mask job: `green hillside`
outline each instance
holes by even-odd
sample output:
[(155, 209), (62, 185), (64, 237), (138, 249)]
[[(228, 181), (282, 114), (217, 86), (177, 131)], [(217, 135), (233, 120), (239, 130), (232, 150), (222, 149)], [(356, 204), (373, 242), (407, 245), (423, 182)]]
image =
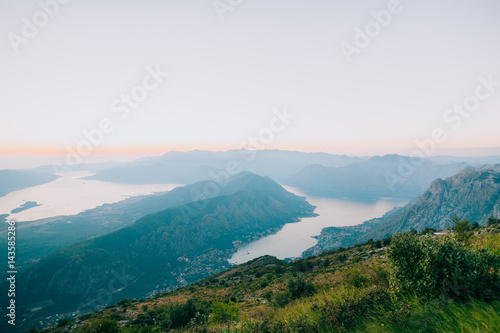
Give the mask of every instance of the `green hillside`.
[(309, 332), (500, 332), (500, 220), (491, 218), (487, 227), (472, 226), (462, 219), (452, 234), (435, 237), (432, 232), (399, 234), (383, 241), (371, 241), (348, 248), (343, 248), (288, 263), (269, 256), (262, 257), (219, 273), (191, 285), (144, 300), (123, 299), (116, 304), (105, 309), (76, 318), (49, 318), (44, 323), (56, 325), (43, 332)]
[(314, 209), (305, 199), (286, 191), (278, 184), (268, 178), (249, 173), (244, 173), (234, 177), (221, 192), (230, 194), (174, 207), (143, 217), (131, 225), (109, 234), (72, 245), (49, 255), (20, 274), (18, 278), (19, 293), (18, 301), (22, 306), (17, 313), (21, 318), (36, 323), (38, 318), (62, 313), (94, 311), (125, 297), (145, 297), (187, 285), (229, 267), (227, 260), (236, 250), (237, 246), (262, 237), (276, 231), (286, 223), (297, 221), (301, 217), (312, 216)]

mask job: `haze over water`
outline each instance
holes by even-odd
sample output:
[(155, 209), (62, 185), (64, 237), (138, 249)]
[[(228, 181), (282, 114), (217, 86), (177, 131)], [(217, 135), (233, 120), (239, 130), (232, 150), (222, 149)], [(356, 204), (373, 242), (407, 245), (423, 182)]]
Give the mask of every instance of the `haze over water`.
[(32, 221), (45, 218), (62, 215), (72, 215), (77, 214), (85, 210), (94, 208), (106, 203), (114, 203), (125, 199), (129, 197), (151, 194), (158, 192), (169, 191), (180, 185), (166, 184), (154, 184), (140, 185), (122, 184), (92, 180), (86, 180), (80, 179), (93, 174), (86, 171), (79, 171), (59, 174), (61, 177), (51, 182), (44, 184), (12, 192), (0, 198), (0, 214), (8, 214), (14, 209), (19, 207), (28, 201), (34, 201), (41, 205), (10, 215), (7, 219), (13, 219), (18, 222), (25, 221)]
[(302, 252), (315, 245), (317, 241), (313, 236), (318, 236), (323, 228), (334, 226), (336, 227), (356, 225), (373, 218), (380, 217), (393, 208), (398, 206), (402, 206), (408, 202), (404, 199), (384, 198), (370, 202), (363, 202), (346, 199), (337, 199), (321, 197), (307, 196), (295, 188), (287, 186), (282, 186), (287, 190), (298, 195), (306, 197), (308, 202), (317, 207), (315, 211), (320, 216), (304, 218), (299, 222), (286, 224), (280, 231), (275, 234), (266, 237), (241, 247), (238, 250), (228, 261), (233, 264), (240, 264), (265, 255), (270, 255), (275, 256), (280, 259), (292, 258), (301, 256)]

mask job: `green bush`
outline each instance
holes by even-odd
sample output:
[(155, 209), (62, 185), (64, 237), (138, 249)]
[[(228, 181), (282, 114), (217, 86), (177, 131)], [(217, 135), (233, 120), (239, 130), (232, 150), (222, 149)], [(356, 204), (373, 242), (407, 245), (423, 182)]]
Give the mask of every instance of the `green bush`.
[(358, 270), (357, 270), (352, 269), (347, 271), (344, 275), (344, 280), (346, 283), (351, 285), (356, 288), (359, 288), (365, 285), (369, 280), (369, 279)]
[(483, 249), (472, 249), (449, 237), (434, 238), (426, 237), (419, 237), (413, 234), (406, 233), (395, 236), (392, 241), (389, 256), (394, 268), (391, 278), (391, 286), (396, 295), (414, 295), (430, 299), (434, 299), (443, 296), (458, 300), (463, 300), (471, 298), (488, 299), (496, 297), (500, 287), (499, 271), (500, 267), (500, 258)]
[(348, 256), (346, 254), (342, 254), (337, 257), (337, 258), (339, 262), (339, 263), (343, 263), (347, 260)]
[(118, 301), (117, 305), (123, 308), (124, 309), (125, 309), (129, 306), (130, 306), (132, 302), (130, 301), (132, 300), (126, 299), (120, 299), (122, 300)]
[(451, 218), (451, 222), (455, 225), (451, 226), (451, 230), (454, 232), (454, 236), (456, 240), (465, 244), (468, 244), (470, 239), (473, 235), (474, 234), (473, 230), (473, 226), (470, 223), (468, 219), (461, 219), (455, 216)]
[(436, 232), (437, 232), (437, 230), (433, 228), (426, 227), (426, 228), (421, 231), (420, 230), (420, 235), (424, 235), (433, 234)]
[(329, 332), (331, 331), (336, 332), (348, 330), (352, 330), (364, 318), (368, 317), (375, 309), (391, 303), (391, 298), (389, 292), (383, 289), (377, 288), (369, 288), (350, 293), (346, 293), (341, 296), (340, 300), (325, 300), (325, 303), (320, 305), (313, 305), (312, 309), (318, 316), (319, 326)]
[(489, 217), (487, 223), (487, 227), (495, 227), (500, 225), (500, 219), (491, 217)]
[(69, 319), (63, 318), (65, 319), (60, 319), (57, 324), (57, 327), (63, 327), (67, 325), (70, 321)]
[(273, 291), (270, 290), (268, 291), (262, 295), (264, 299), (265, 298), (269, 303), (272, 300), (274, 292), (273, 294)]
[(290, 297), (288, 292), (279, 292), (274, 296), (274, 300), (273, 305), (277, 307), (283, 307), (290, 302)]
[(135, 325), (146, 325), (150, 326), (155, 324), (155, 319), (146, 314), (140, 314), (133, 320), (132, 324)]
[(200, 305), (196, 302), (191, 299), (186, 302), (187, 303), (174, 305), (168, 309), (168, 316), (171, 322), (172, 328), (179, 328), (187, 325), (192, 319), (196, 317), (198, 313), (204, 312)]
[(305, 280), (300, 276), (296, 278), (290, 278), (288, 281), (288, 290), (290, 297), (292, 300), (302, 298), (300, 297), (309, 296), (313, 294), (314, 294), (315, 290), (313, 283)]
[(222, 323), (232, 321), (238, 321), (240, 314), (240, 309), (239, 305), (230, 301), (227, 303), (216, 301), (212, 303), (211, 310), (211, 314), (210, 321), (214, 323)]
[(119, 326), (117, 322), (110, 319), (105, 318), (103, 319), (97, 319), (92, 321), (90, 325), (87, 325), (83, 326), (81, 331), (87, 333), (114, 333), (119, 332)]

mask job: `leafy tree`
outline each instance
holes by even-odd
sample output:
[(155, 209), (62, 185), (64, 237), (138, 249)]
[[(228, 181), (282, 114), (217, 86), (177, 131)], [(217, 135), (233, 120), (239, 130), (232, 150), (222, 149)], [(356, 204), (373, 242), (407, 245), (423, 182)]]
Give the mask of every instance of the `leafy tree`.
[(120, 299), (122, 300), (118, 301), (117, 305), (121, 307), (124, 310), (126, 310), (129, 305), (131, 304), (131, 300), (127, 299)]
[(391, 278), (391, 286), (396, 295), (414, 294), (427, 299), (433, 299), (443, 296), (459, 300), (464, 300), (472, 298), (487, 299), (498, 297), (500, 290), (500, 258), (484, 249), (474, 249), (466, 247), (455, 239), (450, 237), (430, 238), (420, 237), (407, 233), (397, 235), (393, 239), (389, 255), (393, 268), (393, 274)]
[(500, 225), (500, 219), (492, 217), (489, 217), (487, 223), (487, 227), (495, 227)]
[(471, 225), (470, 230), (471, 228), (471, 231), (477, 230), (481, 228), (481, 227), (478, 222), (473, 222)]
[(435, 233), (437, 231), (436, 229), (427, 227), (428, 228), (423, 229), (420, 233), (420, 235), (424, 235), (431, 234)]
[(379, 240), (375, 241), (372, 245), (372, 249), (379, 249), (383, 247), (381, 240)]
[(450, 227), (453, 232), (454, 232), (454, 236), (456, 240), (465, 244), (467, 244), (474, 233), (471, 228), (472, 226), (469, 221), (468, 219), (461, 219), (456, 216), (450, 218), (454, 225)]

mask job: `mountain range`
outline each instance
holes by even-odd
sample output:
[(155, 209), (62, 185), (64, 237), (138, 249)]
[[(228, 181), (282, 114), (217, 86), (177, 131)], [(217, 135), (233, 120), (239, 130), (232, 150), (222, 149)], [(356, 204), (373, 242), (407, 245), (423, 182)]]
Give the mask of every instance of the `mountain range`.
[(377, 156), (342, 167), (329, 167), (322, 165), (312, 165), (305, 168), (298, 173), (286, 179), (284, 183), (291, 186), (297, 187), (309, 194), (323, 196), (356, 197), (393, 197), (412, 198), (424, 192), (434, 179), (448, 177), (470, 166), (466, 163), (437, 164), (426, 160), (416, 160), (409, 157), (397, 155), (386, 155), (384, 156)]
[(0, 197), (5, 195), (11, 192), (34, 186), (39, 185), (50, 182), (58, 178), (58, 176), (50, 173), (44, 172), (32, 171), (10, 170), (0, 170)]
[(276, 231), (286, 223), (297, 221), (300, 217), (313, 216), (314, 207), (304, 199), (284, 190), (281, 186), (270, 179), (250, 173), (242, 173), (233, 177), (221, 191), (222, 195), (172, 207), (143, 217), (131, 225), (111, 233), (72, 245), (55, 252), (26, 270), (18, 278), (19, 293), (18, 302), (26, 306), (22, 309), (25, 315), (32, 314), (36, 316), (54, 312), (89, 311), (103, 307), (125, 297), (142, 297), (169, 290), (198, 280), (229, 266), (227, 260), (238, 246)]
[(383, 239), (397, 233), (408, 231), (414, 229), (420, 231), (426, 228), (445, 229), (451, 222), (451, 217), (465, 218), (473, 222), (484, 224), (489, 217), (500, 218), (500, 173), (498, 172), (500, 165), (492, 165), (475, 170), (468, 170), (444, 179), (436, 179), (424, 193), (411, 201), (403, 207), (395, 208), (382, 217), (370, 220), (360, 225), (349, 227), (333, 227), (325, 228), (318, 237), (318, 243), (312, 248), (305, 251), (304, 255), (315, 254), (340, 247), (352, 246), (357, 243), (365, 242), (370, 239)]
[(223, 152), (203, 151), (197, 150), (186, 152), (171, 151), (159, 157), (148, 157), (114, 167), (109, 168), (98, 171), (95, 175), (87, 177), (87, 179), (136, 184), (159, 183), (189, 184), (194, 182), (208, 179), (231, 166), (239, 171), (250, 171), (264, 176), (268, 176), (279, 182), (296, 173), (305, 167), (312, 164), (319, 164), (327, 166), (345, 166), (361, 160), (360, 158), (341, 155), (335, 155), (324, 153), (306, 153), (293, 151), (273, 150), (250, 150), (240, 149)]

